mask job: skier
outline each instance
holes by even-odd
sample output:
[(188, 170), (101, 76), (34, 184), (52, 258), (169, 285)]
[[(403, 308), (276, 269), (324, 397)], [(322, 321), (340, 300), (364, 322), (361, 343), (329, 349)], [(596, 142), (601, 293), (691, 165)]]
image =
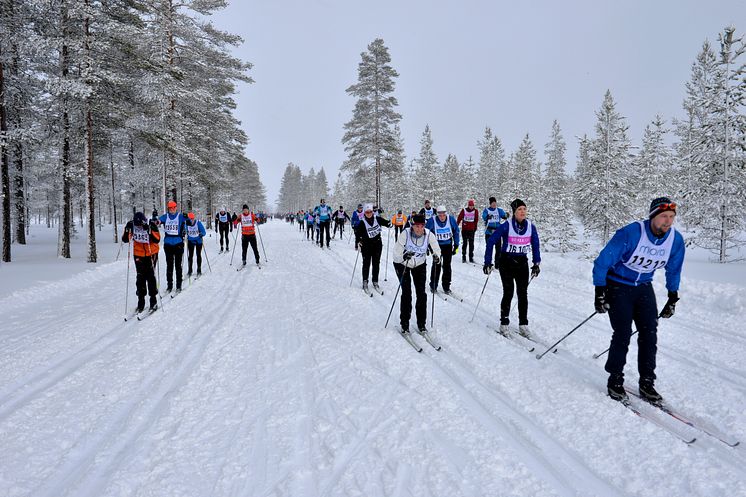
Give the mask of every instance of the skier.
[(233, 231), (232, 217), (225, 207), (222, 207), (220, 211), (216, 214), (215, 221), (215, 231), (219, 233), (220, 239), (220, 253), (223, 253), (223, 238), (225, 238), (225, 252), (229, 251), (229, 239), (230, 241), (229, 232)]
[(314, 209), (314, 213), (318, 215), (318, 227), (319, 237), (317, 240), (319, 246), (323, 248), (324, 242), (324, 233), (326, 236), (326, 245), (329, 249), (330, 237), (330, 223), (332, 211), (330, 207), (326, 205), (325, 200), (322, 198), (319, 205)]
[(184, 245), (184, 238), (186, 231), (186, 224), (185, 219), (182, 213), (177, 213), (177, 203), (174, 201), (169, 201), (167, 205), (168, 212), (159, 218), (160, 224), (164, 225), (164, 231), (166, 235), (164, 241), (164, 250), (166, 257), (167, 292), (173, 291), (173, 274), (175, 268), (176, 278), (176, 292), (181, 292), (182, 280)]
[(452, 268), (451, 267), (452, 256), (456, 254), (459, 248), (460, 236), (458, 225), (455, 218), (451, 215), (447, 213), (445, 206), (442, 205), (437, 207), (437, 216), (431, 218), (426, 222), (426, 227), (435, 237), (439, 245), (440, 251), (440, 264), (434, 264), (431, 270), (430, 283), (430, 289), (432, 293), (437, 293), (438, 283), (442, 273), (442, 286), (445, 294), (450, 295), (451, 291)]
[(468, 249), (469, 262), (474, 264), (474, 246), (475, 234), (478, 227), (478, 222), (477, 213), (475, 207), (475, 200), (471, 199), (468, 200), (466, 209), (462, 208), (458, 215), (457, 222), (461, 227), (463, 238), (462, 259), (462, 263), (466, 263), (467, 249)]
[(413, 222), (414, 216), (418, 214), (417, 211), (413, 210), (410, 215), (409, 218), (405, 224), (405, 230), (406, 228), (410, 228), (413, 226)]
[(662, 403), (662, 396), (654, 389), (657, 345), (657, 324), (658, 312), (652, 281), (656, 269), (665, 268), (668, 299), (659, 316), (667, 319), (674, 315), (685, 251), (685, 245), (682, 235), (673, 228), (677, 205), (666, 197), (658, 197), (651, 202), (648, 219), (634, 222), (618, 230), (595, 259), (593, 270), (593, 283), (595, 287), (595, 308), (598, 313), (604, 313), (608, 310), (610, 322), (613, 331), (609, 353), (605, 368), (609, 375), (607, 386), (608, 395), (614, 400), (625, 401), (628, 397), (623, 385), (626, 357), (634, 320), (638, 333), (638, 353), (639, 393), (642, 398), (652, 403)]
[(300, 210), (296, 215), (296, 220), (298, 224), (299, 230), (300, 231), (302, 232), (304, 228), (305, 214), (304, 210)]
[(535, 226), (526, 216), (527, 211), (525, 203), (520, 199), (516, 199), (510, 204), (514, 215), (509, 221), (498, 226), (487, 241), (485, 251), (483, 272), (488, 275), (493, 270), (492, 257), (492, 252), (495, 245), (500, 243), (499, 256), (495, 258), (495, 267), (499, 269), (503, 290), (500, 312), (500, 333), (508, 337), (509, 332), (509, 314), (515, 286), (518, 300), (519, 326), (519, 334), (526, 337), (530, 337), (527, 314), (528, 309), (527, 290), (529, 278), (528, 259), (527, 255), (530, 247), (532, 254), (533, 264), (530, 271), (532, 277), (537, 277), (540, 272), (540, 244), (538, 231)]
[(403, 231), (407, 222), (407, 216), (403, 214), (402, 209), (398, 209), (397, 213), (391, 219), (391, 223), (395, 229), (395, 242), (398, 241), (398, 237), (399, 233)]
[(381, 226), (390, 227), (390, 222), (374, 212), (374, 207), (368, 203), (365, 207), (363, 216), (355, 229), (355, 241), (361, 252), (363, 258), (362, 269), (363, 289), (367, 294), (368, 290), (368, 278), (372, 261), (372, 282), (375, 290), (381, 293), (378, 282), (380, 259), (383, 248), (381, 236), (382, 229)]
[[(482, 218), (485, 224), (485, 241), (489, 239), (502, 222), (508, 218), (508, 214), (503, 210), (497, 206), (496, 197), (489, 197), (489, 206), (484, 209), (482, 213)], [(498, 267), (498, 263), (499, 251), (495, 251), (495, 267)]]
[(188, 277), (192, 275), (193, 259), (195, 248), (197, 253), (197, 276), (201, 276), (201, 266), (202, 258), (203, 238), (206, 234), (206, 231), (202, 222), (196, 219), (194, 212), (188, 212), (186, 227), (187, 233), (188, 263), (188, 270), (187, 275)]
[(426, 221), (429, 221), (435, 214), (435, 209), (431, 208), (431, 204), (430, 200), (426, 199), (424, 203), (424, 207), (419, 211), (419, 213), (425, 216)]
[(440, 247), (435, 237), (425, 226), (425, 217), (421, 214), (415, 214), (411, 219), (412, 226), (404, 230), (398, 240), (394, 245), (393, 258), (393, 264), (401, 285), (400, 318), (402, 333), (409, 333), (409, 323), (412, 311), (411, 285), (410, 280), (414, 282), (416, 298), (416, 316), (418, 332), (422, 334), (426, 333), (427, 305), (426, 280), (428, 248), (433, 254), (433, 263), (438, 265), (440, 256)]
[(256, 265), (259, 266), (260, 262), (260, 258), (257, 246), (255, 231), (257, 222), (257, 218), (255, 214), (250, 212), (247, 204), (243, 204), (242, 212), (233, 223), (237, 226), (240, 222), (242, 237), (242, 256), (243, 266), (246, 266), (248, 244), (252, 244), (251, 245), (255, 258)]
[(314, 235), (313, 231), (314, 223), (314, 216), (312, 212), (308, 210), (305, 216), (306, 234), (308, 240), (315, 241), (312, 237)]
[(353, 213), (351, 219), (351, 226), (353, 230), (354, 232), (354, 230), (360, 221), (363, 216), (363, 204), (358, 204), (357, 208)]
[(344, 235), (344, 228), (346, 220), (350, 220), (349, 215), (344, 211), (343, 206), (340, 205), (339, 209), (333, 213), (333, 217), (335, 224), (333, 238), (336, 238), (336, 233), (339, 229), (340, 234), (340, 238), (343, 239)]
[(145, 296), (149, 294), (150, 311), (155, 311), (157, 307), (157, 297), (158, 293), (157, 282), (154, 269), (158, 259), (159, 243), (161, 239), (157, 220), (148, 221), (145, 215), (141, 212), (136, 212), (133, 219), (126, 224), (122, 238), (123, 243), (133, 242), (133, 253), (136, 272), (136, 293), (138, 298), (137, 309), (138, 314), (143, 312), (145, 307)]

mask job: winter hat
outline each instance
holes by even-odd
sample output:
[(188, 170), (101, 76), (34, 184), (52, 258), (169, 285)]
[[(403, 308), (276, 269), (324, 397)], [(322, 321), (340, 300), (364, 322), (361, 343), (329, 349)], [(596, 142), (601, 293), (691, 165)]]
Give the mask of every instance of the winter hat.
[(372, 204), (368, 203), (369, 204), (365, 204), (364, 210), (365, 212), (369, 211), (373, 211), (374, 210), (374, 206)]
[(402, 209), (398, 209), (397, 213), (400, 214), (402, 214), (403, 210), (402, 212)]
[(496, 198), (494, 197), (490, 197), (489, 200), (490, 205), (491, 203), (496, 202)]
[(226, 208), (223, 206), (220, 211), (221, 212), (226, 212)]
[(425, 216), (421, 214), (417, 214), (413, 216), (412, 217), (412, 223), (415, 225), (424, 225), (425, 223)]
[(170, 201), (167, 203), (167, 207), (170, 208), (175, 208), (177, 207), (177, 203), (174, 201)]
[(357, 208), (359, 209), (363, 208), (363, 204), (358, 204)]
[(247, 210), (249, 210), (249, 208), (247, 204), (243, 204), (243, 205), (242, 209)]
[(446, 207), (443, 205), (439, 205), (436, 210), (437, 210), (438, 213), (445, 212), (443, 213), (447, 212)]
[(194, 220), (195, 218), (195, 214), (193, 212), (189, 212), (188, 214), (188, 218), (191, 220)]
[(525, 202), (520, 199), (514, 199), (516, 200), (512, 201), (510, 205), (513, 212), (515, 213), (518, 208), (522, 206), (526, 208), (526, 206)]
[(426, 199), (424, 203), (427, 204), (431, 203), (430, 202), (430, 200)]
[(667, 197), (659, 197), (654, 199), (651, 203), (649, 213), (649, 219), (652, 219), (659, 214), (666, 211), (673, 211), (675, 214), (677, 205), (673, 202)]
[(467, 204), (469, 205), (467, 206), (473, 207), (475, 204), (475, 200), (473, 199), (469, 199)]
[(341, 204), (339, 207), (340, 210), (343, 210), (343, 206)]
[(145, 216), (142, 212), (136, 212), (133, 219), (133, 224), (137, 226), (141, 226), (147, 223), (147, 220)]

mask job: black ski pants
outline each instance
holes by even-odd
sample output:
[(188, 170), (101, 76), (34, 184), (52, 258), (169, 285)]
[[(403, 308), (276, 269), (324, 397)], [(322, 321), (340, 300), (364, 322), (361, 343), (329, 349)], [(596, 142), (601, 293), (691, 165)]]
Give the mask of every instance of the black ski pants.
[(427, 294), (425, 288), (426, 283), (427, 265), (423, 264), (414, 268), (406, 268), (402, 263), (394, 263), (394, 267), (401, 284), (400, 324), (403, 330), (408, 330), (412, 311), (412, 299), (411, 280), (414, 284), (416, 297), (416, 305), (415, 310), (418, 329), (425, 327), (427, 318)]
[(505, 325), (509, 324), (509, 316), (514, 290), (517, 294), (519, 321), (519, 325), (528, 325), (527, 312), (528, 307), (527, 292), (529, 277), (528, 258), (521, 256), (517, 257), (505, 255), (500, 255), (499, 260), (499, 271), (503, 289), (503, 294), (500, 306), (500, 323)]
[(157, 297), (158, 293), (156, 276), (154, 269), (158, 259), (157, 254), (150, 256), (135, 256), (134, 259), (136, 271), (136, 292), (138, 299), (137, 308), (144, 308), (146, 295), (150, 295), (150, 304), (151, 306), (157, 303)]
[(223, 251), (223, 244), (224, 244), (223, 240), (225, 237), (225, 250), (229, 250), (229, 237), (230, 225), (228, 222), (224, 223), (220, 222), (218, 227), (219, 231), (220, 239), (220, 246)]
[(245, 264), (247, 260), (247, 252), (248, 246), (250, 243), (255, 257), (255, 261), (258, 265), (260, 262), (260, 258), (257, 246), (256, 235), (252, 234), (250, 235), (242, 234), (242, 260)]
[(366, 246), (364, 243), (362, 251), (363, 264), (362, 262), (362, 277), (363, 281), (368, 281), (371, 266), (372, 264), (372, 282), (377, 284), (379, 275), (380, 260), (383, 246), (381, 240), (377, 240), (376, 242), (372, 242)]
[(313, 223), (306, 221), (306, 233), (307, 239), (312, 239), (313, 231)]
[(404, 226), (402, 225), (403, 226), (394, 225), (395, 231), (395, 242), (397, 242), (399, 233), (403, 232)]
[(655, 295), (652, 285), (649, 283), (638, 286), (633, 286), (607, 281), (607, 299), (610, 307), (608, 312), (611, 326), (613, 331), (609, 353), (605, 368), (608, 373), (615, 375), (623, 375), (632, 329), (633, 321), (638, 331), (638, 369), (640, 378), (654, 380), (655, 376), (657, 346), (657, 319), (658, 313)]
[(176, 288), (181, 290), (182, 282), (183, 261), (184, 251), (184, 243), (183, 242), (176, 244), (164, 244), (164, 250), (166, 257), (167, 269), (166, 267), (167, 289), (173, 289), (173, 273), (175, 267), (176, 277)]
[(461, 247), (462, 260), (466, 260), (467, 254), (467, 247), (468, 249), (468, 257), (470, 262), (474, 262), (474, 249), (475, 231), (470, 231), (462, 230), (462, 249)]
[(340, 232), (340, 238), (343, 239), (344, 235), (345, 220), (335, 220), (335, 225), (334, 230), (333, 237), (336, 237), (337, 230), (338, 231)]
[(188, 274), (192, 275), (193, 263), (193, 258), (196, 246), (197, 258), (197, 273), (201, 273), (202, 254), (202, 243), (198, 243), (190, 241), (188, 241)]
[(329, 247), (330, 237), (330, 220), (325, 221), (319, 221), (319, 235), (318, 242), (320, 246), (324, 246), (324, 233), (326, 237), (326, 246)]
[(430, 288), (432, 292), (438, 289), (438, 283), (442, 275), (442, 287), (444, 291), (449, 291), (450, 289), (452, 274), (451, 264), (452, 258), (453, 245), (449, 244), (447, 245), (440, 245), (441, 255), (440, 260), (441, 260), (440, 264), (434, 264), (431, 270), (430, 283)]

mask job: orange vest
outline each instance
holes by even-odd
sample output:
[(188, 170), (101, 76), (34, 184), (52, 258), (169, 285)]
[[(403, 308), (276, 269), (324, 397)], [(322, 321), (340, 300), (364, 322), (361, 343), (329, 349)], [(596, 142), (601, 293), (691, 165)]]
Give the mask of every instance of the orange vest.
[(403, 226), (406, 222), (407, 218), (405, 215), (401, 214), (401, 215), (397, 214), (392, 217), (392, 223), (396, 226)]
[(150, 235), (143, 229), (133, 225), (133, 230), (129, 234), (129, 239), (133, 241), (133, 253), (135, 257), (153, 256), (159, 252), (159, 244), (157, 241), (154, 243), (150, 242), (150, 238), (151, 234), (155, 239), (160, 240), (160, 233), (157, 229), (153, 229)]

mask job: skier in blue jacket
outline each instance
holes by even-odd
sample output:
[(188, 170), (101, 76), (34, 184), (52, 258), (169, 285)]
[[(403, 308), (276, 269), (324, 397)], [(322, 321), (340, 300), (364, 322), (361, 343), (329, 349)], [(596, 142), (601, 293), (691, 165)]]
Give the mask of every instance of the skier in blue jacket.
[(202, 222), (196, 219), (194, 212), (189, 212), (186, 224), (188, 255), (188, 270), (187, 275), (188, 277), (192, 275), (193, 259), (195, 248), (197, 253), (197, 276), (201, 276), (201, 266), (202, 258), (201, 254), (203, 246), (203, 238), (206, 234), (206, 231)]
[(498, 226), (487, 240), (484, 261), (484, 273), (489, 275), (493, 271), (492, 252), (495, 245), (500, 244), (499, 255), (495, 261), (495, 266), (499, 269), (503, 290), (503, 294), (500, 307), (500, 333), (508, 337), (510, 323), (509, 316), (512, 299), (515, 287), (517, 293), (519, 321), (519, 334), (530, 337), (527, 314), (528, 307), (527, 292), (529, 277), (528, 259), (527, 254), (531, 250), (533, 264), (530, 271), (532, 277), (538, 277), (541, 263), (539, 235), (535, 225), (526, 217), (527, 211), (526, 204), (520, 199), (515, 199), (510, 205), (514, 215), (509, 221)]
[(460, 235), (458, 224), (454, 216), (448, 214), (445, 206), (441, 205), (436, 208), (437, 214), (426, 221), (426, 227), (437, 239), (441, 253), (440, 260), (440, 264), (434, 264), (431, 270), (430, 285), (431, 292), (435, 294), (442, 272), (442, 286), (445, 294), (451, 294), (451, 285), (452, 273), (451, 266), (452, 256), (456, 254), (459, 247)]
[(358, 210), (353, 211), (353, 213), (351, 217), (351, 226), (353, 230), (355, 229), (361, 220), (364, 214), (363, 209), (363, 204), (358, 204), (357, 209)]
[(324, 233), (326, 236), (326, 245), (329, 249), (330, 237), (330, 224), (332, 216), (332, 211), (331, 207), (327, 205), (323, 197), (320, 201), (320, 205), (316, 206), (313, 213), (318, 216), (318, 226), (319, 234), (318, 243), (321, 248), (324, 244)]
[(648, 219), (634, 222), (617, 231), (595, 260), (593, 270), (593, 283), (595, 287), (595, 310), (599, 313), (608, 312), (613, 334), (605, 369), (609, 374), (607, 389), (609, 395), (613, 400), (625, 401), (628, 397), (623, 385), (626, 357), (634, 320), (638, 333), (639, 396), (652, 403), (662, 403), (662, 397), (654, 388), (657, 346), (657, 323), (659, 315), (652, 283), (654, 272), (658, 269), (665, 269), (668, 298), (659, 316), (667, 319), (674, 315), (685, 251), (685, 245), (682, 235), (673, 228), (677, 206), (668, 197), (658, 197), (651, 202)]
[(167, 283), (167, 293), (173, 290), (173, 273), (175, 266), (176, 278), (176, 290), (180, 292), (182, 284), (182, 279), (184, 247), (184, 238), (186, 231), (186, 223), (183, 214), (177, 212), (177, 203), (174, 201), (169, 201), (167, 205), (168, 213), (160, 216), (159, 221), (164, 227), (165, 237), (163, 242), (167, 265), (166, 271)]
[[(506, 212), (497, 206), (497, 202), (495, 197), (489, 197), (489, 206), (484, 209), (482, 213), (482, 218), (485, 225), (485, 241), (489, 239), (494, 232), (508, 216)], [(498, 261), (499, 251), (495, 251), (495, 267), (498, 267)]]

